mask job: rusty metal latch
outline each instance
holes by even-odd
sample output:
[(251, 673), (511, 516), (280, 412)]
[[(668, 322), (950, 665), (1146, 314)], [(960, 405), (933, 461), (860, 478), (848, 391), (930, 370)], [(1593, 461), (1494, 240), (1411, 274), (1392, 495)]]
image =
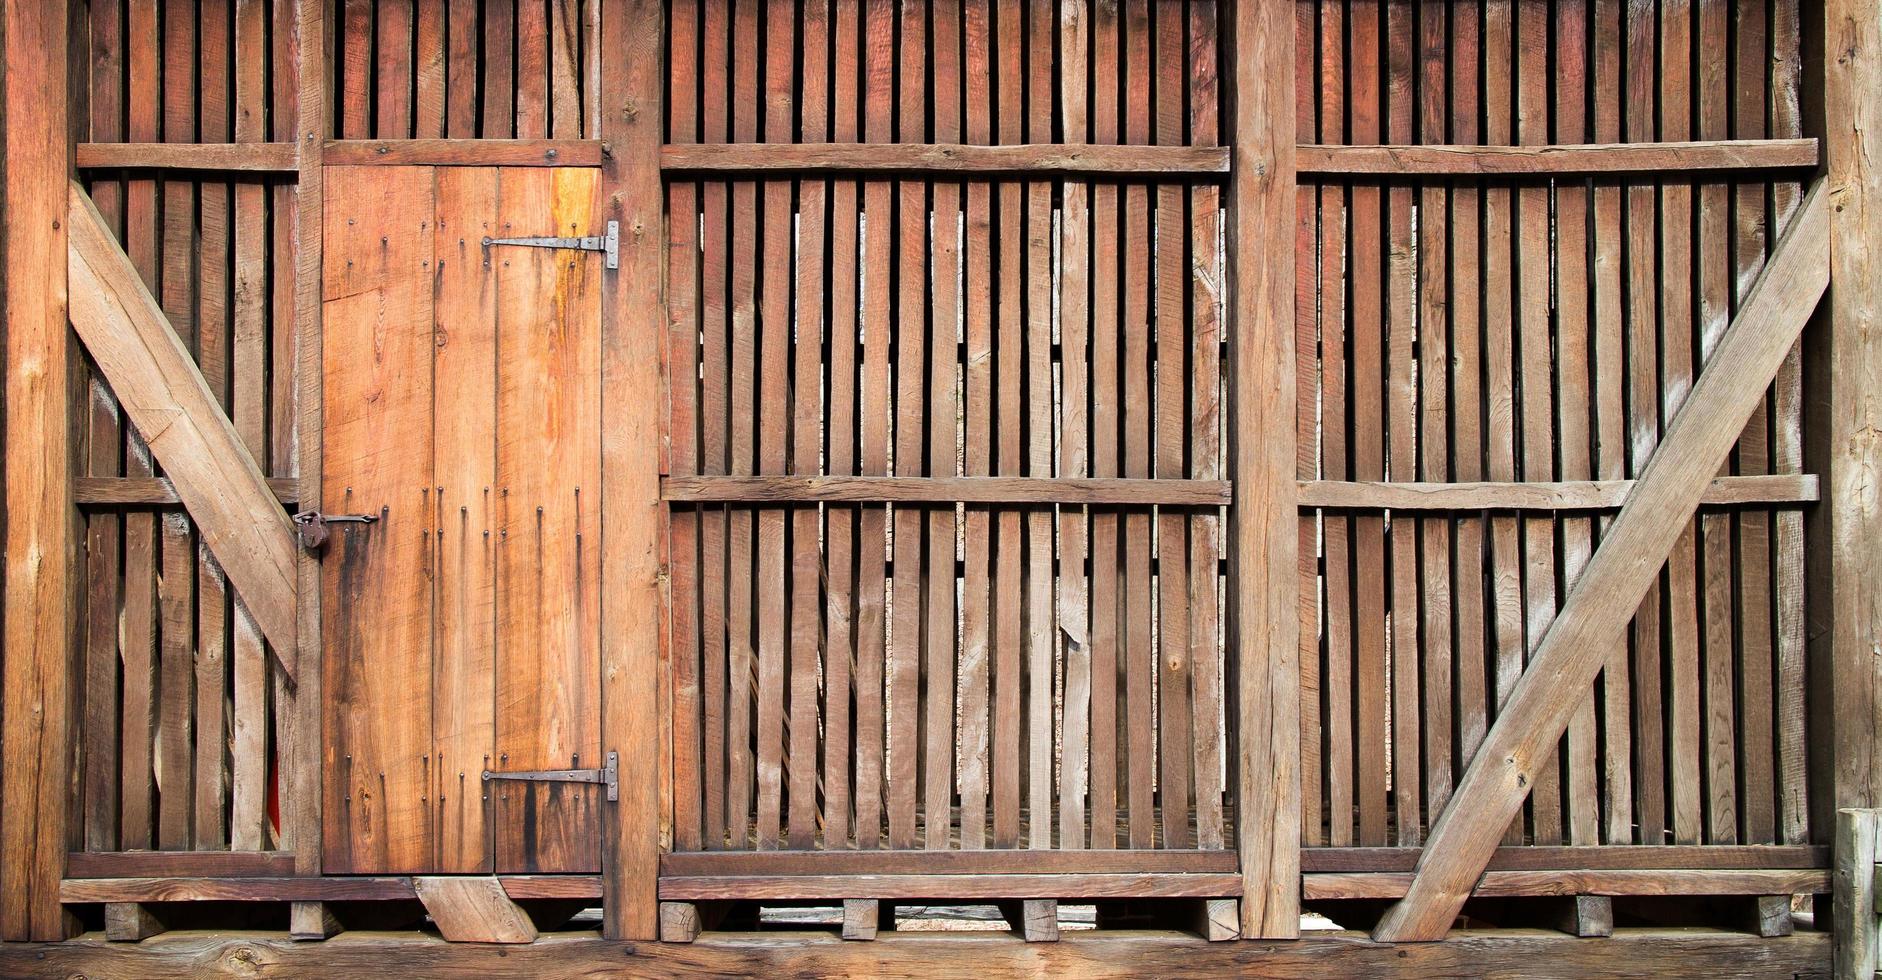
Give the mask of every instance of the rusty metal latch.
[(495, 771), (484, 769), (481, 776), (484, 781), (502, 780), (583, 783), (603, 785), (606, 789), (606, 799), (611, 802), (618, 802), (618, 769), (617, 752), (610, 751), (606, 755), (605, 765), (601, 768), (529, 771)]
[(610, 270), (618, 269), (618, 221), (608, 221), (604, 235), (583, 237), (550, 237), (544, 236), (503, 238), (483, 237), (482, 244), (486, 247), (494, 245), (507, 245), (604, 252), (604, 266)]
[(369, 524), (377, 522), (380, 518), (376, 515), (354, 514), (324, 514), (314, 511), (305, 511), (293, 515), (292, 520), (303, 547), (309, 550), (317, 550), (323, 546), (329, 537), (329, 525), (335, 523), (352, 523)]

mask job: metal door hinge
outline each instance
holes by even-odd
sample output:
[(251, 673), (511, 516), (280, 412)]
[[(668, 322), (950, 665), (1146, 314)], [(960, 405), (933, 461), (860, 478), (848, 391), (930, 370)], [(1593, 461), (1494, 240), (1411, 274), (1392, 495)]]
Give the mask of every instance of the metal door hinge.
[(296, 514), (291, 518), (303, 547), (312, 550), (318, 550), (329, 538), (329, 525), (335, 523), (351, 523), (370, 524), (378, 521), (380, 516), (360, 514), (324, 514), (314, 511), (305, 511)]
[(486, 236), (482, 241), (484, 246), (508, 245), (603, 252), (606, 269), (618, 269), (618, 221), (608, 221), (604, 235), (581, 237), (556, 237), (548, 236), (496, 238)]
[(613, 802), (618, 801), (618, 769), (617, 752), (610, 751), (606, 755), (605, 765), (601, 768), (527, 771), (502, 771), (482, 770), (483, 781), (502, 780), (585, 783), (605, 786), (607, 800)]

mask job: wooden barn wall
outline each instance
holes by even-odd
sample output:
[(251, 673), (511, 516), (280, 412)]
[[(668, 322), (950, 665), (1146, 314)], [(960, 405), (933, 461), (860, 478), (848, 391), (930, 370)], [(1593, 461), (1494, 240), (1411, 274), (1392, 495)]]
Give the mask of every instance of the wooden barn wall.
[[(1799, 200), (1797, 183), (1662, 171), (1606, 178), (1303, 177), (1298, 202), (1299, 477), (1305, 481), (1527, 483), (1635, 478)], [(1420, 845), (1614, 510), (1470, 508), (1445, 511), (1344, 507), (1302, 511), (1303, 843), (1310, 847)], [(1298, 119), (1301, 143), (1526, 145), (1777, 138), (1800, 136), (1798, 0), (1531, 0), (1421, 3), (1323, 0), (1298, 4)], [(1705, 506), (1671, 556), (1506, 838), (1506, 844), (1793, 844), (1807, 841), (1802, 502)], [(1719, 475), (1801, 473), (1801, 358), (1793, 351)]]

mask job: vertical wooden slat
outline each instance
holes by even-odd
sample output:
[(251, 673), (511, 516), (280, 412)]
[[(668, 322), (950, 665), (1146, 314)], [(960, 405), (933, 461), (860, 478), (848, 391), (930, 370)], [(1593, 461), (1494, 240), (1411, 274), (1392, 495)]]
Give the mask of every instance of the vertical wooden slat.
[[(1090, 747), (1090, 847), (1107, 849), (1116, 847), (1118, 754), (1117, 674), (1120, 613), (1118, 571), (1118, 513), (1113, 507), (1092, 509), (1090, 608), (1091, 684)], [(1092, 476), (1100, 478), (1118, 476), (1118, 328), (1119, 264), (1118, 185), (1096, 183), (1091, 190), (1090, 416)], [(1091, 110), (1091, 142), (1105, 146), (1119, 142), (1119, 87), (1108, 80), (1119, 78), (1119, 24), (1116, 4), (1100, 2), (1091, 11), (1092, 58), (1089, 74), (1094, 81)]]
[[(113, 850), (118, 847), (121, 752), (120, 634), (121, 514), (101, 511), (86, 519), (86, 602), (83, 731), (83, 840), (87, 850)], [(99, 0), (90, 4), (89, 138), (95, 141), (121, 141), (125, 134), (125, 5), (117, 0)], [(125, 433), (117, 401), (102, 377), (92, 376), (88, 385), (88, 475), (109, 477), (122, 474)], [(91, 196), (100, 213), (123, 241), (124, 185), (117, 176), (91, 181)]]
[[(703, 841), (708, 850), (726, 846), (728, 646), (727, 575), (728, 514), (724, 507), (710, 507), (702, 514), (700, 567), (703, 700), (702, 719)], [(728, 183), (711, 181), (702, 187), (701, 252), (701, 472), (709, 474), (729, 474), (728, 442), (729, 357), (728, 280)], [(729, 0), (705, 0), (702, 53), (702, 140), (724, 142), (728, 139)], [(832, 552), (844, 542), (832, 536)]]
[(582, 94), (580, 86), (583, 20), (579, 0), (550, 0), (548, 12), (549, 20), (546, 42), (548, 47), (550, 114), (548, 135), (556, 139), (577, 139), (582, 137)]
[[(1353, 714), (1352, 583), (1352, 519), (1341, 511), (1322, 514), (1325, 591), (1325, 663), (1323, 672), (1327, 830), (1325, 842), (1337, 847), (1353, 845), (1355, 824), (1355, 762)], [(1348, 417), (1347, 339), (1349, 331), (1347, 291), (1348, 188), (1330, 183), (1320, 187), (1321, 391), (1320, 395), (1321, 479), (1334, 480), (1350, 479)], [(1323, 4), (1320, 34), (1320, 139), (1330, 143), (1345, 142), (1346, 57), (1344, 4)]]
[[(988, 657), (991, 623), (991, 515), (988, 508), (969, 505), (964, 509), (963, 546), (962, 637), (960, 657), (960, 840), (962, 849), (980, 849), (986, 845), (988, 770)], [(963, 462), (966, 476), (984, 476), (992, 474), (991, 422), (993, 394), (990, 234), (991, 215), (990, 186), (978, 181), (966, 186), (965, 257), (964, 369)], [(992, 142), (990, 0), (965, 0), (964, 22), (966, 141), (979, 146)]]
[[(619, 271), (602, 277), (600, 401), (609, 407), (601, 439), (601, 568), (609, 570), (601, 616), (601, 744), (625, 760), (649, 758), (656, 750), (660, 570), (655, 558), (663, 528), (656, 459), (644, 449), (658, 439), (660, 424), (657, 402), (646, 395), (658, 389), (658, 349), (665, 316), (660, 285), (664, 237), (660, 229), (661, 191), (656, 159), (665, 126), (661, 119), (663, 6), (650, 0), (616, 0), (605, 5), (601, 18), (601, 136), (613, 149), (601, 170), (600, 199), (607, 203), (597, 220), (617, 219), (623, 232)], [(653, 940), (658, 933), (657, 857), (661, 844), (657, 789), (644, 779), (625, 781), (618, 805), (603, 808), (604, 934), (609, 939)]]
[[(1450, 386), (1452, 381), (1449, 312), (1453, 290), (1468, 290), (1472, 284), (1449, 281), (1450, 193), (1444, 185), (1432, 181), (1419, 190), (1419, 393), (1418, 480), (1442, 481), (1450, 478)], [(1465, 684), (1455, 676), (1451, 570), (1452, 522), (1447, 515), (1418, 521), (1423, 560), (1421, 570), (1422, 593), (1424, 782), (1426, 812), (1441, 813), (1454, 781), (1452, 764), (1454, 696)], [(1419, 6), (1418, 62), (1423, 66), (1419, 82), (1419, 141), (1442, 144), (1448, 137), (1450, 98), (1446, 60), (1449, 4), (1446, 0), (1422, 0)]]
[[(1051, 508), (1036, 507), (1026, 513), (1026, 601), (1025, 714), (1027, 844), (1033, 848), (1050, 848), (1053, 840), (1053, 776), (1055, 668), (1058, 657), (1058, 627), (1054, 619), (1054, 514)], [(1053, 186), (1047, 181), (1033, 180), (1024, 187), (1026, 206), (1025, 304), (1027, 473), (1040, 477), (1053, 476), (1054, 385), (1053, 354)], [(1030, 0), (1026, 8), (1026, 140), (1037, 143), (1053, 142), (1053, 82), (1057, 24), (1050, 1)]]
[[(860, 516), (856, 689), (856, 832), (859, 847), (876, 848), (881, 838), (885, 750), (884, 681), (887, 518), (885, 507), (865, 507)], [(889, 471), (888, 425), (890, 416), (889, 359), (890, 351), (891, 183), (875, 179), (863, 185), (861, 298), (863, 358), (860, 410), (862, 474), (887, 475)], [(892, 141), (895, 6), (892, 0), (871, 0), (864, 12), (863, 69), (863, 137), (872, 142)]]
[[(757, 647), (754, 636), (755, 584), (754, 580), (755, 514), (751, 508), (729, 509), (729, 588), (727, 592), (727, 826), (733, 848), (749, 847), (754, 772), (752, 706)], [(737, 476), (756, 473), (757, 314), (756, 307), (757, 237), (757, 186), (745, 180), (732, 186), (732, 215), (728, 235), (731, 248), (728, 271), (731, 285), (727, 341), (732, 353), (729, 381), (731, 472)], [(758, 0), (733, 3), (731, 82), (731, 139), (742, 143), (758, 140)]]
[[(1020, 514), (1010, 507), (995, 512), (993, 552), (991, 698), (992, 847), (1018, 846), (1021, 815), (1021, 727), (1023, 552)], [(994, 474), (1012, 476), (1022, 475), (1023, 305), (1024, 216), (1021, 184), (1004, 180), (994, 186), (993, 278), (988, 280), (994, 291)], [(1000, 79), (1015, 82), (994, 84), (994, 143), (1011, 144), (1023, 141), (1023, 105), (1021, 94), (1023, 34), (1020, 0), (994, 0), (993, 69)]]
[[(671, 722), (672, 726), (673, 842), (676, 850), (698, 850), (702, 847), (701, 649), (700, 636), (700, 508), (680, 506), (669, 509), (667, 639), (672, 669)], [(700, 184), (676, 180), (667, 185), (667, 267), (668, 325), (664, 356), (667, 411), (665, 423), (670, 471), (677, 474), (701, 473), (700, 418)], [(674, 144), (698, 141), (698, 36), (700, 8), (699, 0), (682, 0), (671, 5), (670, 48), (671, 94), (666, 139)], [(815, 767), (793, 752), (792, 764)]]
[[(950, 847), (953, 818), (957, 645), (956, 572), (957, 508), (946, 506), (927, 509), (927, 637), (923, 672), (926, 685), (922, 770), (925, 847), (933, 850)], [(962, 339), (960, 286), (962, 184), (938, 181), (932, 191), (932, 261), (928, 284), (930, 365), (928, 375), (928, 475), (956, 476), (959, 468), (959, 346)], [(962, 137), (963, 24), (961, 4), (937, 4), (932, 14), (934, 140), (958, 143)]]
[[(1324, 732), (1329, 721), (1323, 709), (1324, 673), (1321, 652), (1326, 623), (1322, 616), (1321, 511), (1303, 511), (1298, 527), (1299, 595), (1299, 652), (1301, 672), (1301, 830), (1303, 847), (1326, 844)], [(1297, 197), (1296, 262), (1296, 478), (1303, 480), (1318, 479), (1321, 472), (1321, 390), (1320, 217), (1321, 199), (1328, 187), (1300, 186)], [(1303, 94), (1317, 92), (1320, 44), (1318, 18), (1320, 3), (1297, 3), (1296, 91), (1304, 95), (1296, 100), (1296, 127), (1299, 138), (1320, 141), (1320, 98)], [(1219, 415), (1213, 432), (1219, 453)], [(1217, 323), (1218, 372), (1220, 327)], [(1203, 779), (1199, 757), (1198, 780)], [(1198, 361), (1202, 356), (1198, 337)]]
[[(243, 182), (234, 187), (233, 369), (232, 415), (245, 447), (259, 464), (268, 465), (268, 258), (273, 243), (269, 237), (266, 187), (256, 182)], [(237, 595), (233, 603), (233, 681), (231, 741), (229, 843), (236, 850), (259, 850), (266, 846), (268, 831), (266, 808), (269, 774), (267, 747), (269, 665), (258, 626)], [(267, 90), (266, 5), (260, 0), (237, 0), (234, 16), (234, 137), (239, 143), (266, 140)], [(288, 324), (279, 328), (291, 334)]]
[[(1805, 650), (1804, 513), (1794, 508), (1778, 512), (1773, 535), (1777, 665), (1776, 746), (1778, 839), (1784, 843), (1802, 842), (1809, 835)], [(1799, 0), (1780, 0), (1774, 5), (1771, 26), (1773, 49), (1771, 132), (1777, 139), (1801, 136), (1803, 25)], [(1803, 350), (1794, 348), (1780, 369), (1772, 398), (1774, 471), (1786, 473), (1800, 472), (1803, 465)], [(1801, 184), (1787, 180), (1773, 188), (1772, 227), (1787, 225), (1801, 199)]]
[(0, 936), (8, 940), (63, 940), (77, 931), (57, 897), (65, 852), (78, 840), (68, 809), (76, 691), (69, 682), (76, 664), (77, 517), (67, 491), (74, 463), (71, 435), (65, 264), (66, 187), (68, 171), (68, 9), (64, 0), (7, 4), (3, 13), (5, 167), (2, 179), (8, 215), (4, 237), (5, 324), (5, 550), (4, 733), (8, 762), (0, 779), (0, 834), (10, 869), (0, 882)]
[[(826, 557), (824, 716), (824, 840), (827, 848), (851, 847), (851, 712), (852, 684), (857, 652), (854, 633), (855, 531), (859, 507), (833, 506), (827, 508)], [(825, 467), (828, 474), (856, 474), (857, 430), (856, 424), (858, 309), (858, 183), (846, 179), (831, 185), (829, 296), (830, 315)], [(860, 11), (856, 4), (837, 4), (834, 17), (833, 139), (854, 142), (859, 137)]]
[[(1151, 576), (1151, 515), (1135, 508), (1123, 514), (1124, 575), (1122, 609), (1124, 615), (1122, 665), (1124, 744), (1126, 748), (1125, 793), (1129, 847), (1146, 849), (1155, 843), (1155, 710), (1153, 690), (1155, 667), (1153, 608), (1155, 584)], [(1128, 478), (1151, 477), (1152, 403), (1150, 369), (1149, 310), (1152, 267), (1149, 189), (1140, 183), (1124, 186), (1121, 237), (1122, 376), (1120, 394), (1123, 429), (1123, 475)], [(1147, 0), (1126, 0), (1122, 39), (1126, 93), (1143, 93), (1150, 89), (1151, 24)], [(1123, 143), (1145, 145), (1151, 138), (1150, 99), (1125, 96)]]
[(499, 408), (498, 375), (515, 367), (516, 352), (499, 339), (499, 268), (522, 254), (483, 248), (484, 236), (505, 236), (499, 211), (500, 175), (494, 168), (439, 168), (436, 174), (433, 376), (434, 508), (435, 659), (431, 673), (433, 785), (437, 816), (435, 871), (455, 873), (494, 872), (487, 798), (508, 804), (509, 786), (482, 783), (482, 770), (523, 767), (495, 758), (498, 658), (536, 655), (499, 644), (496, 603), (500, 553), (514, 547), (500, 524), (508, 498), (497, 469)]
[[(902, 849), (916, 846), (919, 709), (922, 641), (923, 515), (919, 507), (898, 506), (893, 509), (894, 583), (890, 649), (886, 671), (888, 710), (888, 847)], [(898, 269), (892, 326), (896, 358), (894, 395), (894, 473), (906, 477), (923, 473), (923, 396), (926, 388), (927, 188), (921, 181), (901, 181), (894, 188), (898, 211), (895, 237), (891, 239)], [(900, 36), (898, 41), (897, 140), (906, 144), (925, 141), (926, 4), (904, 1), (900, 7)]]
[(1293, 72), (1293, 23), (1285, 4), (1235, 4), (1226, 64), (1232, 65), (1231, 168), (1228, 206), (1229, 236), (1230, 444), (1234, 490), (1229, 603), (1238, 669), (1237, 744), (1238, 804), (1236, 823), (1244, 886), (1241, 902), (1241, 935), (1291, 939), (1299, 933), (1298, 768), (1298, 674), (1292, 590), (1296, 510), (1292, 434), (1293, 393), (1291, 331), (1261, 329), (1261, 324), (1287, 324), (1293, 295), (1291, 256), (1268, 245), (1284, 236), (1294, 192)]
[[(1210, 850), (1224, 847), (1223, 807), (1224, 779), (1224, 690), (1220, 642), (1219, 581), (1220, 532), (1218, 511), (1193, 514), (1188, 522), (1190, 616), (1188, 661), (1191, 665), (1194, 694), (1192, 716), (1197, 845)], [(1190, 309), (1190, 478), (1219, 479), (1221, 474), (1221, 391), (1222, 289), (1220, 187), (1198, 184), (1191, 188), (1189, 210), (1191, 260)], [(1218, 8), (1214, 0), (1197, 0), (1189, 9), (1188, 101), (1190, 142), (1197, 145), (1218, 145)]]
[[(757, 725), (756, 729), (757, 845), (761, 850), (777, 847), (782, 813), (786, 633), (785, 510), (765, 507), (757, 512)], [(758, 319), (757, 404), (768, 408), (759, 413), (758, 473), (782, 475), (788, 463), (789, 413), (780, 409), (788, 405), (792, 235), (792, 188), (789, 181), (770, 180), (762, 186), (762, 248)], [(788, 142), (793, 132), (792, 46), (796, 27), (790, 12), (779, 0), (768, 0), (765, 10), (763, 139)]]
[[(1413, 845), (1422, 839), (1421, 812), (1419, 641), (1420, 632), (1417, 522), (1394, 515), (1389, 527), (1391, 680), (1393, 840), (1400, 845)], [(1385, 401), (1388, 475), (1395, 480), (1415, 474), (1418, 401), (1414, 327), (1418, 270), (1413, 240), (1413, 189), (1397, 183), (1386, 189), (1385, 348)], [(1388, 106), (1385, 137), (1400, 144), (1413, 141), (1413, 9), (1410, 0), (1395, 0), (1387, 5), (1386, 97)]]
[(481, 106), (482, 114), (481, 137), (488, 139), (510, 138), (516, 135), (516, 98), (515, 33), (517, 29), (516, 0), (483, 0), (483, 27)]
[(514, 26), (515, 36), (515, 137), (521, 139), (541, 139), (550, 137), (551, 114), (551, 39), (549, 5), (555, 0), (517, 0)]
[[(195, 702), (196, 738), (194, 749), (192, 844), (197, 850), (227, 847), (225, 764), (227, 735), (229, 588), (221, 570), (203, 543), (199, 542)], [(198, 230), (196, 313), (199, 334), (198, 361), (206, 382), (226, 414), (230, 411), (231, 353), (230, 293), (231, 255), (231, 184), (207, 180), (201, 185)], [(199, 3), (200, 53), (198, 140), (209, 144), (231, 141), (231, 50), (232, 4), (227, 0)]]
[[(1059, 789), (1059, 847), (1069, 849), (1086, 847), (1087, 793), (1092, 783), (1091, 755), (1093, 662), (1086, 564), (1090, 508), (1060, 506), (1058, 527), (1060, 552), (1058, 621), (1064, 640), (1064, 676)], [(1060, 295), (1061, 389), (1057, 475), (1070, 479), (1090, 475), (1089, 398), (1093, 379), (1090, 369), (1091, 185), (1076, 180), (1061, 184)], [(1089, 11), (1084, 0), (1068, 0), (1059, 7), (1060, 103), (1064, 142), (1081, 145), (1089, 140)]]
[[(1191, 604), (1186, 517), (1176, 508), (1159, 509), (1156, 526), (1158, 625), (1156, 668), (1159, 702), (1157, 732), (1160, 755), (1157, 782), (1163, 847), (1191, 847), (1189, 808), (1194, 737), (1191, 728)], [(1154, 407), (1153, 473), (1160, 478), (1181, 478), (1186, 474), (1187, 396), (1192, 377), (1186, 366), (1188, 322), (1186, 268), (1187, 196), (1179, 185), (1163, 184), (1156, 187), (1154, 251), (1155, 340), (1157, 346), (1154, 396), (1146, 404)], [(1153, 49), (1156, 69), (1155, 140), (1158, 145), (1182, 145), (1186, 126), (1185, 93), (1187, 31), (1181, 7), (1159, 3), (1155, 9)]]
[(479, 0), (446, 0), (449, 9), (443, 15), (447, 26), (448, 44), (441, 70), (439, 97), (442, 102), (444, 135), (453, 138), (476, 138), (480, 113), (479, 90), (480, 51), (486, 26), (483, 16), (484, 3)]
[(410, 139), (414, 133), (414, 90), (419, 62), (415, 60), (415, 0), (378, 0), (375, 4), (377, 19), (374, 41), (374, 52), (376, 63), (374, 118), (374, 137), (382, 139)]

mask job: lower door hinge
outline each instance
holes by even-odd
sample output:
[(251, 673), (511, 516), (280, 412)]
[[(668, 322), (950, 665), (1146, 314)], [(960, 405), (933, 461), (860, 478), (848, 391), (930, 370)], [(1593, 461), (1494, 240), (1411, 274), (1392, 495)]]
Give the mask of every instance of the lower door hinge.
[(610, 270), (618, 269), (618, 221), (608, 221), (604, 235), (581, 237), (557, 237), (547, 236), (496, 238), (486, 236), (482, 241), (483, 246), (506, 245), (590, 251), (603, 253), (605, 267)]
[(526, 771), (504, 771), (482, 770), (483, 781), (502, 780), (585, 783), (605, 786), (607, 801), (618, 802), (618, 767), (617, 752), (610, 751), (606, 754), (604, 766), (600, 768)]

